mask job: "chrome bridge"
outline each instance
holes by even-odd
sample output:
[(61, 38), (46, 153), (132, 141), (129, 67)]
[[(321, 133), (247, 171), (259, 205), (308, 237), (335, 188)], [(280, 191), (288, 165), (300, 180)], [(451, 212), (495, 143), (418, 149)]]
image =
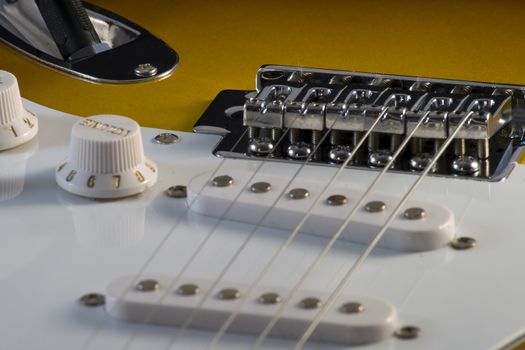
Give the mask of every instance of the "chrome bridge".
[[(480, 179), (499, 180), (508, 174), (522, 144), (525, 118), (525, 87), (472, 82), (338, 71), (281, 66), (264, 66), (258, 71), (255, 92), (228, 90), (221, 92), (194, 127), (195, 132), (217, 133), (225, 135), (214, 152), (220, 156), (303, 162), (308, 160), (316, 164), (337, 165), (343, 163), (352, 155), (349, 166), (370, 169), (382, 168), (389, 162), (405, 136), (412, 134), (409, 145), (395, 161), (393, 171), (418, 173), (428, 165), (433, 155), (451, 134), (465, 115), (472, 114), (445, 153), (432, 169), (433, 174)], [(355, 147), (369, 129), (373, 129), (361, 147)], [(424, 122), (417, 128), (418, 123), (424, 115)]]

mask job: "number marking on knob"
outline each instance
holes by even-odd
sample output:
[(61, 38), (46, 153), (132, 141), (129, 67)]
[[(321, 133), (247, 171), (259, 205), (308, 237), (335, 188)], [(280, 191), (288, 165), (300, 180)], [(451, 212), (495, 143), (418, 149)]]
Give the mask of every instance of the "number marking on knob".
[(113, 176), (114, 185), (116, 189), (120, 188), (121, 180), (121, 176), (117, 175)]
[(71, 182), (74, 178), (77, 173), (77, 171), (73, 170), (69, 173), (69, 174), (66, 179), (67, 182)]
[(89, 188), (93, 188), (95, 185), (96, 181), (96, 177), (94, 176), (90, 176), (88, 180), (87, 185)]
[(23, 121), (26, 125), (28, 125), (29, 128), (33, 128), (34, 126), (34, 125), (28, 118), (24, 118)]
[(143, 175), (140, 171), (137, 170), (135, 173), (136, 176), (139, 182), (144, 182), (145, 180), (145, 179)]
[(154, 167), (150, 164), (149, 163), (145, 163), (146, 166), (154, 173), (156, 173), (156, 171), (155, 167)]

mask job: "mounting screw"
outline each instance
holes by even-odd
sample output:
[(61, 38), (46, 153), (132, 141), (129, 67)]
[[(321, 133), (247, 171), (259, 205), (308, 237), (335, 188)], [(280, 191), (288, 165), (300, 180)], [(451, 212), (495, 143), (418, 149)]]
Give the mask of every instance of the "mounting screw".
[(410, 339), (414, 339), (418, 337), (421, 332), (420, 328), (419, 328), (415, 326), (403, 326), (395, 331), (394, 334), (397, 338), (402, 339), (406, 339), (406, 340)]
[(139, 77), (151, 77), (157, 75), (158, 71), (157, 67), (149, 63), (145, 63), (143, 64), (139, 64), (134, 70), (134, 74)]
[(163, 133), (154, 137), (154, 142), (158, 144), (160, 144), (167, 145), (176, 143), (180, 141), (180, 137), (175, 134), (171, 133)]
[(97, 293), (89, 293), (84, 295), (79, 299), (79, 300), (82, 305), (89, 307), (94, 307), (101, 306), (105, 304), (105, 296), (101, 294)]
[(166, 193), (169, 197), (176, 198), (186, 198), (187, 196), (187, 188), (186, 186), (178, 185), (176, 186), (172, 186), (167, 189)]
[(476, 245), (476, 241), (474, 238), (468, 237), (459, 237), (453, 240), (452, 240), (450, 244), (453, 249), (460, 250), (464, 250), (472, 248)]

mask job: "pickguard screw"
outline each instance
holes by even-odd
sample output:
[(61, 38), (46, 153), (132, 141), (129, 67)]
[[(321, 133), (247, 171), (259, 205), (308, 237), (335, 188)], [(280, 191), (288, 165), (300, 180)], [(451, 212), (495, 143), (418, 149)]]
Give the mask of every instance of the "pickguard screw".
[(143, 280), (138, 283), (137, 282), (136, 289), (142, 292), (152, 292), (157, 290), (161, 287), (158, 281), (150, 279), (146, 280)]
[(402, 339), (406, 339), (406, 340), (410, 339), (414, 339), (418, 337), (419, 336), (421, 332), (420, 328), (419, 328), (415, 326), (403, 326), (395, 331), (394, 334), (397, 338)]
[(476, 245), (476, 241), (474, 238), (468, 237), (459, 237), (450, 242), (451, 247), (457, 250), (464, 250), (472, 248)]
[(157, 75), (158, 71), (157, 67), (149, 63), (145, 63), (143, 64), (139, 64), (134, 70), (134, 74), (139, 77), (151, 77)]
[(178, 185), (177, 186), (173, 186), (169, 187), (166, 193), (169, 197), (176, 198), (186, 198), (187, 196), (187, 188), (186, 186)]
[(94, 307), (101, 306), (105, 304), (105, 296), (101, 294), (97, 293), (89, 293), (84, 295), (79, 299), (79, 300), (82, 305), (89, 307)]
[(162, 133), (154, 137), (154, 142), (158, 144), (167, 145), (176, 143), (180, 141), (180, 137), (175, 134), (171, 133)]

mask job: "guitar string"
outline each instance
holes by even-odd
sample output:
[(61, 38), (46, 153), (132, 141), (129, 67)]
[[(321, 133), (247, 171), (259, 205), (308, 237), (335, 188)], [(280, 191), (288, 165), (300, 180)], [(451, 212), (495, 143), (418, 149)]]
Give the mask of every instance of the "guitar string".
[[(166, 292), (162, 295), (160, 300), (155, 305), (152, 309), (156, 309), (169, 294), (174, 285), (178, 282), (184, 273), (202, 250), (218, 226), (229, 212), (243, 192), (244, 187), (236, 196), (227, 208), (225, 212), (217, 219), (215, 224), (204, 239), (199, 245), (195, 251), (185, 264), (174, 280), (170, 283), (168, 288), (166, 288)], [(261, 159), (258, 166), (247, 181), (247, 186), (249, 186), (251, 180), (255, 177), (262, 166), (266, 164), (266, 160), (270, 159), (273, 151), (277, 149), (277, 147), (274, 148), (265, 158)], [(186, 211), (183, 214), (187, 212), (191, 207), (196, 199), (202, 192), (206, 185), (223, 164), (223, 162), (221, 162), (218, 167), (205, 183)], [(124, 350), (128, 349), (136, 337), (140, 330), (136, 330), (131, 336), (130, 340), (124, 345)], [(289, 131), (289, 129), (286, 129), (278, 140), (274, 146), (278, 146), (284, 139)], [(153, 317), (156, 311), (151, 311), (148, 315), (141, 323), (143, 324)], [(242, 138), (246, 134), (247, 130), (246, 130), (235, 144), (230, 151), (234, 150)], [(296, 116), (292, 122), (293, 126), (300, 116)], [(128, 288), (137, 283), (135, 280)], [(310, 160), (310, 156), (304, 163), (305, 164)], [(342, 89), (340, 93), (341, 95), (345, 89)], [(146, 266), (141, 270), (145, 270)], [(171, 231), (173, 232), (175, 228)]]
[[(235, 204), (240, 196), (243, 192), (243, 188), (232, 201), (221, 216), (216, 219), (215, 223), (201, 242), (183, 266), (177, 275), (165, 289), (165, 293), (161, 297), (157, 303), (153, 306), (146, 317), (141, 321), (141, 325), (147, 323), (155, 314), (158, 310), (158, 308), (169, 294), (185, 272), (195, 260), (204, 247), (211, 238), (216, 229)], [(206, 181), (186, 211), (181, 216), (188, 212), (191, 207), (201, 193), (223, 164), (227, 158), (223, 158), (219, 166)], [(265, 157), (260, 159), (260, 162), (255, 170), (247, 182), (249, 184), (252, 179), (257, 175), (259, 170), (265, 163), (265, 161), (271, 157), (272, 151)], [(131, 336), (122, 349), (127, 350), (132, 344), (139, 332), (138, 328)], [(289, 129), (286, 129), (276, 143), (276, 147), (283, 141), (287, 134)], [(231, 149), (230, 152), (234, 150), (242, 138), (247, 132), (247, 128), (240, 138)], [(135, 280), (132, 285), (136, 284)], [(155, 252), (156, 255), (159, 252)], [(292, 124), (296, 121), (294, 120)]]
[[(389, 217), (378, 233), (376, 235), (369, 246), (363, 252), (347, 273), (334, 291), (329, 297), (316, 316), (313, 321), (296, 344), (293, 350), (300, 350), (310, 337), (326, 313), (348, 284), (355, 271), (360, 267), (376, 246), (384, 235), (389, 226), (398, 215), (402, 208), (410, 198), (415, 191), (426, 177), (437, 161), (442, 155), (466, 122), (471, 117), (474, 112), (470, 112), (465, 115), (457, 126), (455, 131), (450, 135), (442, 145), (418, 178), (413, 184)], [(338, 231), (342, 231), (349, 223), (345, 222), (344, 226)]]
[[(319, 143), (305, 162), (304, 161), (291, 178), (272, 204), (249, 232), (247, 237), (243, 243), (232, 257), (211, 286), (207, 288), (207, 290), (194, 310), (186, 320), (174, 337), (180, 336), (191, 324), (191, 323), (201, 310), (204, 303), (224, 276), (228, 271), (247, 245), (258, 229), (278, 202), (281, 200), (282, 195), (291, 184), (297, 177), (302, 169), (308, 164), (310, 159), (321, 145), (332, 129), (330, 128), (321, 139)], [(387, 109), (383, 107), (382, 111), (370, 129), (362, 138), (358, 144), (359, 148), (367, 137), (383, 116)], [(165, 348), (168, 349), (174, 344), (175, 339)], [(337, 118), (332, 125), (333, 126), (337, 122), (338, 118)], [(287, 244), (288, 241), (283, 244)], [(354, 153), (350, 156), (352, 157)]]
[[(361, 208), (364, 202), (377, 184), (389, 170), (418, 129), (429, 115), (431, 111), (428, 111), (421, 116), (413, 130), (408, 134), (392, 156), (392, 157), (362, 195), (350, 212), (346, 219), (322, 251), (318, 255), (301, 277), (294, 287), (280, 305), (275, 314), (257, 339), (252, 349), (258, 349), (262, 344), (271, 330), (272, 330), (282, 315), (286, 307), (313, 271), (318, 265), (339, 239), (347, 225), (351, 222), (355, 215)], [(335, 176), (329, 184), (335, 181)]]
[[(264, 277), (269, 272), (271, 268), (287, 249), (298, 234), (306, 222), (312, 212), (326, 194), (332, 183), (352, 160), (364, 143), (367, 138), (384, 116), (388, 109), (384, 107), (381, 112), (369, 129), (359, 140), (351, 154), (339, 168), (332, 178), (316, 198), (316, 199), (309, 207), (307, 211), (298, 224), (291, 232), (284, 243), (282, 244), (262, 271), (257, 277), (255, 281), (246, 292), (242, 294), (233, 312), (225, 321), (212, 340), (207, 349), (212, 349), (216, 347), (222, 337), (238, 315), (244, 303), (253, 292), (257, 288)], [(332, 124), (329, 130), (330, 131), (337, 121), (337, 119)]]
[[(207, 180), (197, 193), (194, 199), (189, 204), (179, 217), (181, 220), (176, 222), (169, 230), (167, 234), (164, 236), (144, 263), (133, 277), (131, 282), (119, 297), (120, 301), (132, 290), (134, 285), (136, 285), (146, 269), (157, 255), (176, 229), (181, 224), (183, 215), (187, 214), (195, 201), (205, 188), (207, 183), (214, 177), (225, 162), (227, 158), (222, 158)], [(81, 349), (83, 350), (88, 349), (104, 327), (101, 325), (83, 345)], [(246, 129), (232, 147), (230, 152), (234, 150), (249, 131)]]

